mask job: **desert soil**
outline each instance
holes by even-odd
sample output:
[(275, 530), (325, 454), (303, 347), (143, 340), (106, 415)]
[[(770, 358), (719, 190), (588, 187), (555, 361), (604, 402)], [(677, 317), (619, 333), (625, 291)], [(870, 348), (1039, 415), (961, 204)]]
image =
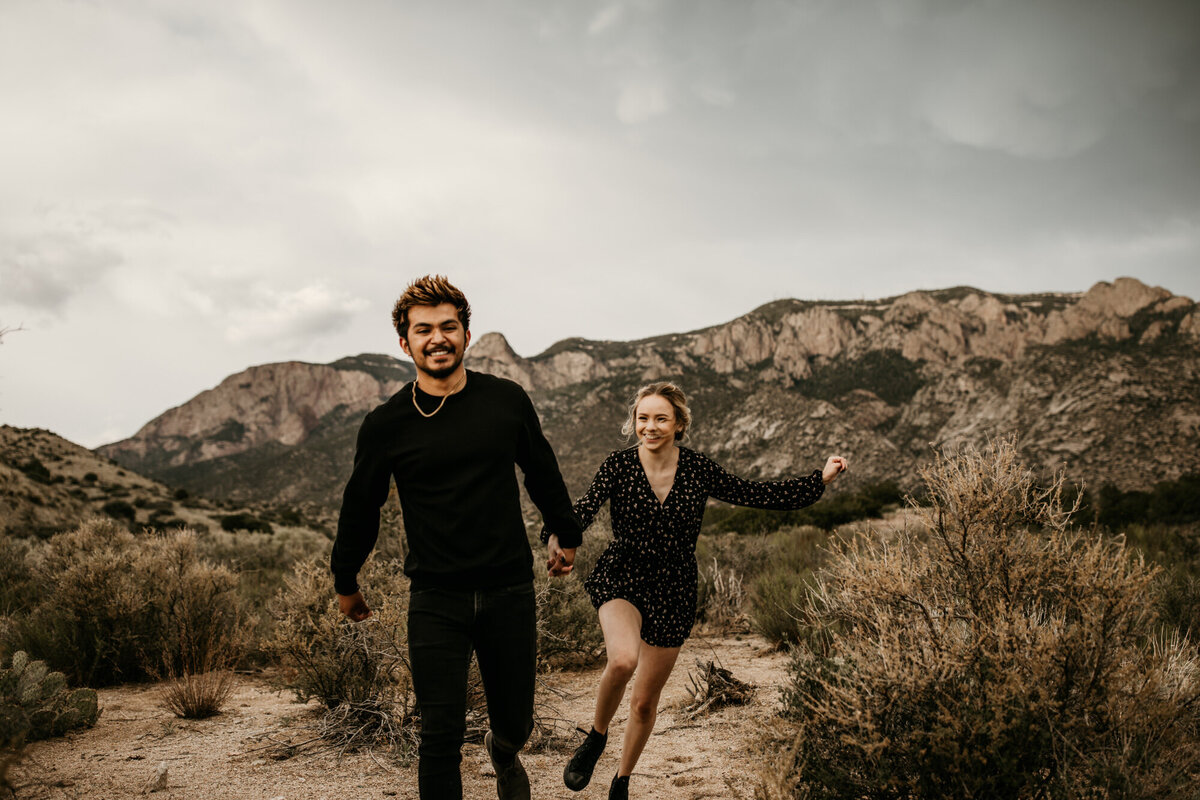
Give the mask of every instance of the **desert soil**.
[[(100, 691), (102, 714), (95, 728), (62, 738), (33, 744), (21, 769), (21, 797), (117, 800), (128, 798), (251, 800), (333, 800), (343, 798), (416, 798), (416, 763), (401, 764), (385, 753), (306, 752), (283, 758), (274, 743), (305, 740), (319, 711), (316, 703), (296, 704), (290, 692), (276, 692), (262, 676), (239, 676), (238, 686), (224, 713), (204, 721), (181, 720), (159, 707), (156, 686), (126, 686)], [(631, 785), (631, 797), (688, 800), (752, 796), (759, 762), (753, 754), (766, 722), (777, 712), (787, 659), (755, 635), (734, 636), (695, 636), (686, 643), (662, 697), (657, 726), (636, 768)], [(521, 757), (531, 777), (533, 798), (606, 798), (609, 779), (616, 770), (628, 706), (628, 696), (611, 726), (612, 739), (597, 768), (594, 782), (578, 795), (567, 791), (560, 776), (570, 749), (525, 752)], [(750, 705), (726, 708), (689, 720), (681, 709), (689, 702), (690, 673), (698, 673), (696, 661), (715, 659), (736, 677), (759, 688)], [(600, 672), (594, 670), (544, 675), (539, 688), (539, 708), (563, 719), (559, 727), (589, 726), (594, 692)], [(497, 796), (488, 760), (480, 745), (468, 742), (463, 749), (464, 796), (470, 800), (490, 800)], [(165, 787), (149, 791), (164, 764), (166, 768)]]

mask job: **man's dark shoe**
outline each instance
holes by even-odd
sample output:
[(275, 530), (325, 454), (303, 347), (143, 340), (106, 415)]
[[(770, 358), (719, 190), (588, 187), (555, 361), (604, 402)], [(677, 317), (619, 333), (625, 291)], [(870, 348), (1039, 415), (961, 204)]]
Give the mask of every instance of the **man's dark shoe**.
[(492, 744), (492, 734), (489, 730), (484, 736), (484, 745), (496, 773), (497, 785), (497, 795), (500, 800), (530, 800), (530, 783), (526, 772), (518, 756), (514, 755), (511, 763), (506, 765), (499, 763), (493, 755)]
[(590, 781), (596, 764), (605, 747), (607, 739), (607, 734), (600, 734), (593, 728), (587, 735), (584, 741), (576, 750), (564, 770), (563, 776), (565, 785), (573, 791), (579, 791), (585, 788)]
[(608, 795), (609, 800), (628, 800), (629, 796), (629, 782), (630, 776), (620, 776), (619, 774), (614, 776)]

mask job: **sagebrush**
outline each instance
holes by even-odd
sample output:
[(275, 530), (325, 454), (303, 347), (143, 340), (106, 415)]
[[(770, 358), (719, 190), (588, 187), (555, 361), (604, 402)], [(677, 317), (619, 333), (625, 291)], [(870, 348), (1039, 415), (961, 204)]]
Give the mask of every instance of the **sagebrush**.
[(344, 747), (375, 746), (391, 747), (401, 757), (415, 753), (417, 709), (412, 689), (406, 639), (407, 585), (399, 562), (369, 560), (359, 577), (371, 602), (372, 616), (363, 622), (352, 622), (340, 613), (325, 560), (312, 559), (298, 562), (270, 607), (276, 628), (266, 646), (283, 668), (282, 682), (301, 701), (316, 699), (328, 709), (319, 726), (322, 737)]
[(211, 648), (235, 647), (240, 640), (240, 611), (234, 574), (226, 567), (211, 564), (198, 554), (195, 533), (185, 530), (136, 536), (112, 520), (89, 520), (73, 530), (53, 536), (25, 559), (33, 582), (38, 588), (36, 602), (11, 617), (4, 631), (4, 650), (24, 650), (63, 672), (72, 683), (95, 686), (154, 678), (166, 667), (180, 673), (193, 655), (184, 651), (181, 643), (190, 642), (202, 659)]
[(920, 529), (883, 540), (864, 538), (835, 547), (825, 570), (797, 614), (812, 631), (795, 650), (791, 686), (784, 699), (791, 722), (791, 742), (768, 767), (759, 794), (764, 797), (809, 798), (1194, 798), (1200, 773), (1200, 672), (1195, 645), (1180, 636), (1157, 636), (1153, 589), (1157, 571), (1126, 551), (1122, 542), (1072, 530), (1069, 509), (1062, 506), (1062, 476), (1042, 486), (1018, 463), (1014, 441), (1003, 440), (938, 458), (921, 472), (931, 502)]

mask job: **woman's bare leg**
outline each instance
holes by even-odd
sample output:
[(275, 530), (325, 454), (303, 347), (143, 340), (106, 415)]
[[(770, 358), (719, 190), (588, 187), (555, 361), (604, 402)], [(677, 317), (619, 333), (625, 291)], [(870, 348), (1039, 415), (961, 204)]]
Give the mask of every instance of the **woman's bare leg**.
[(657, 714), (657, 709), (661, 693), (677, 659), (680, 647), (665, 648), (653, 646), (642, 641), (637, 665), (638, 670), (630, 705), (630, 714), (625, 733), (618, 776), (627, 776), (631, 774), (653, 729)]
[(642, 645), (640, 637), (641, 625), (641, 613), (628, 600), (614, 599), (603, 604), (599, 609), (599, 617), (605, 640), (607, 663), (598, 686), (593, 726), (598, 733), (605, 734), (610, 723), (623, 697), (625, 689), (638, 664), (639, 650)]

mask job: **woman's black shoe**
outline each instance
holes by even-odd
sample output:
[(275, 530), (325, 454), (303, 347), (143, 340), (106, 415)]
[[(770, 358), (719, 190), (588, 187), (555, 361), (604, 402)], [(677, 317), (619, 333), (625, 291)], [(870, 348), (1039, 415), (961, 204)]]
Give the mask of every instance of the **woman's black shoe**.
[(565, 786), (574, 791), (579, 791), (585, 788), (589, 783), (596, 764), (605, 747), (607, 739), (607, 734), (600, 734), (593, 728), (575, 752), (565, 768), (563, 775)]
[(629, 794), (629, 782), (630, 776), (620, 776), (619, 774), (614, 776), (608, 795), (609, 800), (628, 800)]

